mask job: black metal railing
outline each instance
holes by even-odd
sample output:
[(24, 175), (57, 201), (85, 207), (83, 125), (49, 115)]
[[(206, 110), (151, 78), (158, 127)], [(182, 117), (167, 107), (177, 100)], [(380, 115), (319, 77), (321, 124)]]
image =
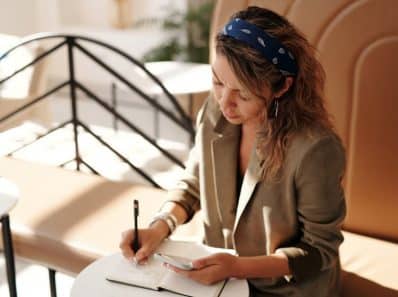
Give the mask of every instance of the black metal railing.
[[(139, 168), (129, 161), (128, 158), (114, 148), (107, 142), (89, 128), (79, 117), (77, 101), (77, 91), (79, 90), (109, 113), (116, 119), (141, 136), (153, 146), (168, 159), (179, 166), (184, 167), (182, 161), (172, 154), (157, 144), (156, 140), (145, 133), (138, 127), (117, 111), (112, 106), (82, 83), (76, 79), (76, 73), (75, 50), (86, 56), (130, 90), (160, 113), (165, 116), (178, 126), (188, 133), (191, 139), (193, 138), (194, 130), (190, 117), (186, 114), (178, 103), (175, 97), (167, 90), (159, 79), (146, 69), (144, 65), (123, 51), (113, 46), (98, 40), (82, 36), (61, 34), (37, 34), (21, 40), (21, 42), (8, 50), (0, 56), (0, 63), (3, 61), (17, 49), (28, 44), (35, 42), (52, 39), (61, 39), (62, 41), (54, 46), (46, 50), (31, 61), (18, 69), (6, 77), (0, 80), (0, 86), (5, 83), (19, 73), (48, 57), (63, 47), (67, 47), (68, 71), (68, 79), (44, 93), (34, 98), (24, 105), (10, 113), (0, 118), (0, 124), (31, 107), (44, 100), (53, 94), (68, 86), (72, 114), (71, 119), (49, 130), (45, 133), (38, 136), (35, 140), (25, 144), (9, 153), (10, 155), (55, 131), (64, 127), (69, 124), (73, 124), (74, 146), (74, 159), (66, 161), (58, 166), (63, 166), (70, 162), (76, 161), (76, 169), (80, 171), (80, 165), (83, 164), (95, 174), (99, 174), (94, 168), (84, 161), (80, 154), (79, 136), (79, 127), (91, 135), (100, 143), (106, 147), (146, 180), (156, 187), (161, 187), (143, 169)], [(149, 95), (133, 82), (124, 77), (122, 74), (96, 56), (93, 52), (83, 45), (80, 41), (92, 43), (109, 50), (125, 59), (128, 62), (138, 67), (156, 84), (161, 88), (166, 99), (170, 101), (175, 113), (159, 103), (156, 97)]]

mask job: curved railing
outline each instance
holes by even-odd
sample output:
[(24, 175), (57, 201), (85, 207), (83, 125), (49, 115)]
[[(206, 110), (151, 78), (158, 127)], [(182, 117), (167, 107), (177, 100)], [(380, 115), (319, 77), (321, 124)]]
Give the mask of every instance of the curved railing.
[[(69, 91), (72, 109), (72, 118), (48, 131), (44, 134), (37, 137), (35, 141), (69, 124), (73, 125), (75, 153), (75, 158), (60, 165), (62, 166), (69, 162), (76, 161), (78, 171), (81, 163), (87, 167), (95, 174), (99, 174), (95, 169), (84, 161), (79, 152), (78, 127), (81, 127), (131, 167), (134, 170), (154, 186), (160, 187), (147, 173), (133, 164), (124, 156), (94, 132), (78, 117), (77, 106), (77, 96), (76, 91), (80, 90), (89, 98), (95, 102), (136, 133), (141, 136), (157, 149), (167, 158), (181, 167), (184, 167), (182, 161), (172, 154), (157, 144), (155, 139), (149, 136), (140, 129), (94, 92), (76, 79), (76, 75), (75, 51), (79, 51), (101, 67), (107, 72), (146, 102), (188, 133), (193, 140), (194, 130), (191, 119), (185, 113), (175, 98), (165, 87), (159, 79), (146, 69), (144, 65), (123, 51), (113, 46), (98, 40), (82, 36), (62, 34), (36, 34), (29, 37), (22, 39), (21, 42), (11, 48), (0, 56), (0, 63), (17, 49), (33, 42), (52, 39), (62, 39), (59, 43), (40, 54), (29, 63), (21, 67), (6, 77), (0, 80), (0, 86), (22, 71), (46, 58), (65, 46), (67, 51), (69, 78), (65, 81), (50, 89), (14, 111), (0, 118), (0, 124), (47, 98), (51, 95), (59, 91), (63, 88), (69, 86)], [(91, 51), (78, 41), (92, 43), (109, 50), (122, 57), (127, 61), (138, 67), (156, 84), (160, 87), (164, 95), (171, 103), (177, 115), (159, 103), (159, 101), (149, 95), (137, 85), (127, 79), (110, 65), (101, 60)], [(33, 143), (34, 141), (23, 145), (9, 154), (11, 155), (22, 148)]]

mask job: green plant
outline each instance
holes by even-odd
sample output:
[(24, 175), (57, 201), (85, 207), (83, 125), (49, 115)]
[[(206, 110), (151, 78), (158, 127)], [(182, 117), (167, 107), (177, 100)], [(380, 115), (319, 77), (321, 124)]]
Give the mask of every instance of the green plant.
[(191, 6), (184, 12), (174, 10), (162, 20), (160, 22), (163, 29), (173, 33), (169, 40), (158, 46), (152, 49), (144, 55), (143, 59), (145, 62), (154, 61), (176, 60), (203, 63), (208, 63), (209, 59), (209, 41), (211, 17), (214, 5), (212, 0), (195, 7)]

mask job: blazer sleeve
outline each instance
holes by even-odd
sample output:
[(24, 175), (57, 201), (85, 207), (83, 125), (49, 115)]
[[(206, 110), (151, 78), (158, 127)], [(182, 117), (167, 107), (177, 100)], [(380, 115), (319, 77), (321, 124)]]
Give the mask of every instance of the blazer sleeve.
[(279, 248), (276, 252), (283, 252), (287, 257), (294, 281), (305, 281), (318, 273), (331, 267), (338, 261), (338, 249), (343, 240), (341, 228), (346, 212), (345, 198), (341, 183), (345, 168), (345, 150), (336, 136), (329, 136), (321, 139), (312, 144), (305, 154), (296, 170), (295, 178), (297, 198), (297, 213), (300, 230), (300, 238), (293, 246)]
[(200, 143), (200, 134), (201, 124), (205, 116), (208, 103), (208, 100), (202, 107), (197, 116), (195, 143), (189, 154), (187, 162), (185, 164), (185, 169), (182, 174), (175, 187), (168, 191), (167, 201), (175, 202), (184, 208), (188, 216), (187, 222), (191, 220), (193, 216), (200, 208), (200, 192), (199, 177)]

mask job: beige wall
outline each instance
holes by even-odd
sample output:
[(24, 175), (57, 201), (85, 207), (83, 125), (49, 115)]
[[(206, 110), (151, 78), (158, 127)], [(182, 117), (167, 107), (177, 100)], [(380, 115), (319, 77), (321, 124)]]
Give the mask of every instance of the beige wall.
[(17, 0), (0, 0), (0, 33), (5, 33), (22, 36), (29, 34), (36, 29), (36, 24), (35, 1)]
[[(114, 0), (0, 0), (0, 32), (10, 34), (22, 36), (44, 31), (64, 31), (71, 27), (82, 27), (103, 29), (111, 27), (111, 17)], [(130, 0), (131, 14), (133, 20), (137, 20), (161, 15), (167, 13), (167, 8), (175, 7), (179, 9), (185, 9), (187, 1), (183, 0), (153, 0), (149, 1), (135, 0)]]

